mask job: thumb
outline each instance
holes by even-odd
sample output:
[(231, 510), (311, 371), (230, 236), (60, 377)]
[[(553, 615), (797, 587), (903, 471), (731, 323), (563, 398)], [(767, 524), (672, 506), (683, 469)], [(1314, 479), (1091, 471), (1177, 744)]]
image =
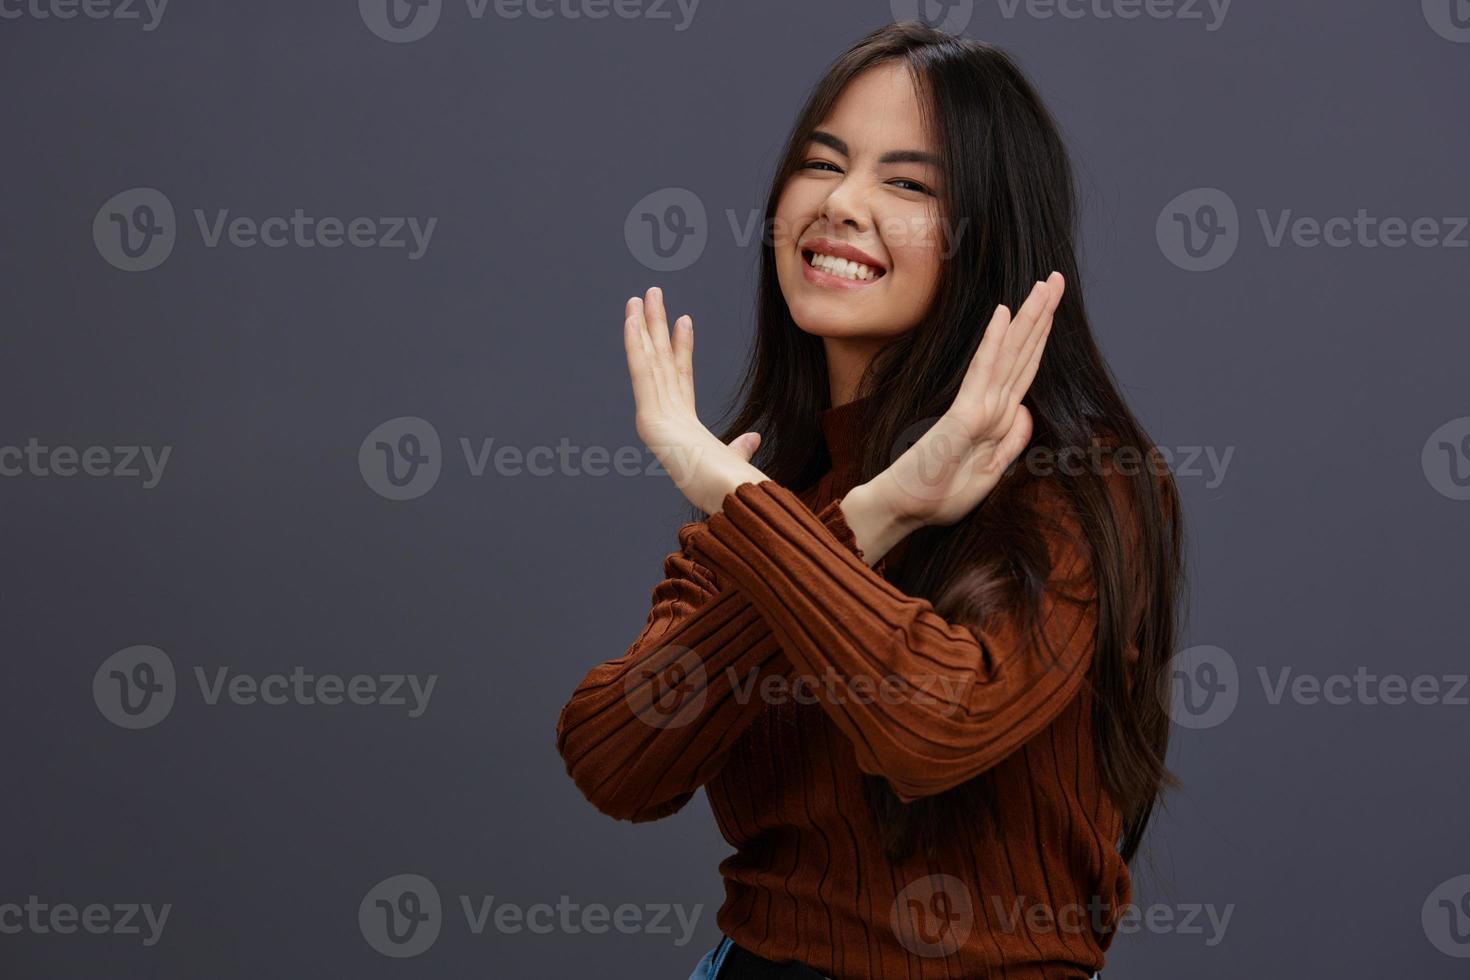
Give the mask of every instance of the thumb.
[(760, 444), (760, 434), (754, 431), (744, 433), (729, 443), (729, 447), (742, 457), (748, 463)]

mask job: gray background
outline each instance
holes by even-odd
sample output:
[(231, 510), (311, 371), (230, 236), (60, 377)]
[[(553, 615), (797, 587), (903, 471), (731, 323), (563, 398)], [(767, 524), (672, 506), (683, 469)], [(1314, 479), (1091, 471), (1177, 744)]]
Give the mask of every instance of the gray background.
[[(718, 423), (749, 338), (756, 249), (735, 239), (725, 215), (759, 209), (778, 148), (807, 89), (837, 52), (894, 15), (886, 0), (705, 1), (684, 31), (679, 18), (472, 18), (463, 0), (447, 0), (435, 30), (411, 44), (377, 38), (352, 3), (174, 1), (151, 32), (135, 20), (0, 19), (4, 188), (0, 190), (0, 444), (173, 446), (163, 481), (26, 474), (0, 479), (7, 711), (0, 901), (173, 903), (161, 943), (114, 935), (0, 935), (0, 969), (7, 977), (184, 976), (683, 977), (716, 936), (721, 842), (702, 795), (671, 820), (634, 827), (598, 815), (566, 777), (552, 737), (558, 709), (589, 666), (621, 653), (642, 624), (684, 503), (666, 476), (470, 475), (458, 443), (639, 447), (620, 337), (622, 301), (654, 283), (698, 323), (697, 375), (707, 422)], [(1466, 670), (1467, 503), (1420, 456), (1437, 427), (1469, 415), (1466, 248), (1270, 247), (1256, 214), (1464, 217), (1470, 46), (1439, 35), (1418, 3), (1237, 0), (1216, 31), (1200, 19), (1013, 16), (979, 2), (964, 32), (1002, 44), (1021, 60), (1064, 126), (1086, 197), (1083, 283), (1105, 353), (1158, 444), (1234, 451), (1223, 480), (1180, 472), (1192, 542), (1193, 613), (1185, 643), (1225, 649), (1238, 669), (1236, 710), (1209, 728), (1176, 727), (1171, 763), (1186, 782), (1149, 838), (1156, 871), (1134, 868), (1138, 904), (1235, 906), (1223, 941), (1168, 929), (1117, 938), (1107, 977), (1459, 977), (1470, 963), (1438, 949), (1420, 912), (1436, 887), (1470, 871), (1465, 706), (1271, 703), (1256, 672), (1451, 674)], [(193, 667), (266, 675), (300, 666), (313, 673), (437, 673), (438, 685), (422, 718), (390, 706), (206, 705)], [(505, 901), (703, 905), (695, 940), (680, 948), (670, 935), (470, 934), (457, 907), (461, 893)], [(193, 209), (251, 215), (438, 217), (429, 249), (205, 247)], [(447, 906), (439, 941), (413, 960), (380, 956), (358, 931), (357, 905), (378, 881), (408, 871), (433, 879)], [(135, 186), (160, 189), (178, 212), (178, 242), (155, 270), (125, 273), (103, 260), (90, 229), (104, 201)], [(163, 649), (179, 673), (173, 712), (155, 727), (129, 732), (107, 721), (90, 691), (105, 658), (138, 643)], [(356, 460), (364, 436), (397, 415), (429, 420), (443, 441), (442, 474), (427, 494), (399, 502), (375, 493)], [(672, 186), (691, 189), (708, 211), (708, 248), (686, 269), (652, 272), (624, 239), (624, 222), (641, 197)], [(1239, 208), (1238, 250), (1214, 272), (1181, 270), (1154, 235), (1164, 205), (1193, 188), (1221, 188)]]

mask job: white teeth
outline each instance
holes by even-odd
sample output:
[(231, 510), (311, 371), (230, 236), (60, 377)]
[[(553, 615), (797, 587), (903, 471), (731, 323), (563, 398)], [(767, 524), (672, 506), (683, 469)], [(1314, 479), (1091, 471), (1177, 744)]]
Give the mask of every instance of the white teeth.
[(815, 267), (838, 277), (859, 281), (867, 281), (877, 278), (879, 274), (877, 270), (864, 264), (819, 253), (814, 253), (811, 264)]

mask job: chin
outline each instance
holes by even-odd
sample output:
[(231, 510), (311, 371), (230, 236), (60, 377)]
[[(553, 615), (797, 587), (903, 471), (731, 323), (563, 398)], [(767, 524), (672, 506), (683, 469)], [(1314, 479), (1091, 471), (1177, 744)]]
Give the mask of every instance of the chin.
[(849, 313), (845, 315), (841, 313), (805, 311), (792, 307), (793, 322), (805, 333), (819, 337), (849, 339), (878, 337), (884, 332), (863, 319), (856, 319)]

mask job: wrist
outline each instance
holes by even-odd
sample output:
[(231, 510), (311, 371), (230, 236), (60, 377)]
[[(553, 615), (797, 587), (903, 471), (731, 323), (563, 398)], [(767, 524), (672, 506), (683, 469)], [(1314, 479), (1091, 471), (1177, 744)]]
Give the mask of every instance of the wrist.
[(758, 483), (770, 478), (753, 465), (745, 463), (740, 465), (721, 469), (713, 478), (704, 501), (698, 503), (701, 509), (712, 515), (723, 510), (724, 503), (728, 496), (741, 486), (750, 483)]
[(908, 535), (923, 525), (922, 521), (897, 512), (879, 488), (870, 482), (856, 486), (845, 495), (840, 504), (844, 519), (851, 530), (865, 561), (872, 566)]

